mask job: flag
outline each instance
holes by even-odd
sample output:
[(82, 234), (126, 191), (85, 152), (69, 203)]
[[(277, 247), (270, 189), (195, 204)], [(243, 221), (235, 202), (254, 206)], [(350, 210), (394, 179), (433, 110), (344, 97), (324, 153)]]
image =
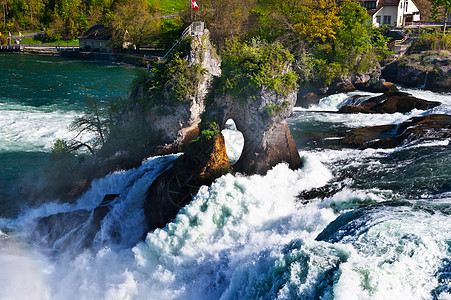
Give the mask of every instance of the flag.
[(11, 32), (9, 32), (9, 37), (11, 37)]
[(0, 36), (4, 36), (3, 35), (0, 31)]
[(23, 35), (19, 30), (19, 36), (22, 37), (23, 37)]
[(192, 8), (196, 10), (200, 9), (199, 8), (195, 0), (192, 0)]

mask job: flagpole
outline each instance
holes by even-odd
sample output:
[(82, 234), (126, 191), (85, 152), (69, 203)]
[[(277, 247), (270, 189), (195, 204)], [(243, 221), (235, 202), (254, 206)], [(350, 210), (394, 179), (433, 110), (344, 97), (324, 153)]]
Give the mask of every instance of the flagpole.
[(188, 0), (190, 1), (190, 5), (191, 17), (191, 22), (193, 22), (193, 13), (192, 0)]

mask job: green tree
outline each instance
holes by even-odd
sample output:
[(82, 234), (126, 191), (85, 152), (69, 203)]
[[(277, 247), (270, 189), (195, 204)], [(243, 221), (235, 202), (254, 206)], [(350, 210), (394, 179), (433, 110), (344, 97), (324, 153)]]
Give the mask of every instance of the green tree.
[(205, 21), (211, 33), (214, 44), (221, 48), (225, 45), (225, 40), (232, 37), (241, 38), (248, 32), (252, 10), (256, 5), (255, 0), (199, 0), (198, 2), (200, 9), (194, 13), (194, 20)]
[(439, 15), (443, 12), (443, 20), (444, 24), (443, 33), (446, 34), (446, 23), (449, 19), (451, 10), (451, 0), (429, 0), (429, 1), (432, 5), (432, 10), (431, 10), (433, 18), (435, 19), (439, 19)]
[[(365, 8), (364, 8), (357, 2), (347, 0), (341, 4), (339, 16), (341, 21), (341, 25), (337, 31), (337, 37), (334, 43), (334, 60), (342, 64), (344, 67), (352, 70), (355, 66), (359, 69), (359, 63), (363, 61), (367, 58), (372, 55), (371, 31), (370, 18)], [(353, 70), (354, 71), (362, 71), (360, 70)]]
[(125, 0), (116, 4), (112, 21), (112, 25), (115, 30), (114, 39), (114, 43), (118, 46), (122, 45), (125, 43), (130, 42), (135, 45), (138, 50), (142, 44), (151, 42), (152, 38), (157, 34), (160, 28), (160, 18), (158, 12), (150, 7), (147, 0)]

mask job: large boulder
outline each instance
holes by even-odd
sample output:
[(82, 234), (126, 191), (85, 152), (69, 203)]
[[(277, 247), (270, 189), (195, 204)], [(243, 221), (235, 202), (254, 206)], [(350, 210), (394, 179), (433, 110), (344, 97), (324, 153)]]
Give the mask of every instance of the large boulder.
[(361, 149), (370, 148), (391, 148), (399, 146), (406, 142), (415, 143), (426, 140), (435, 140), (451, 137), (451, 116), (435, 114), (412, 118), (399, 125), (395, 124), (378, 126), (365, 127), (351, 130), (347, 132), (340, 142), (344, 145)]
[(241, 156), (234, 166), (234, 170), (248, 174), (263, 174), (280, 162), (284, 162), (288, 163), (290, 167), (294, 169), (301, 166), (301, 160), (288, 125), (285, 121), (292, 113), (294, 105), (296, 101), (296, 92), (291, 93), (287, 96), (280, 95), (273, 91), (265, 90), (262, 88), (253, 99), (249, 99), (244, 103), (230, 95), (226, 94), (215, 99), (215, 103), (212, 107), (215, 118), (223, 129), (227, 120), (232, 119), (235, 123), (238, 130), (243, 134), (244, 140), (244, 147)]
[(412, 111), (413, 109), (426, 110), (436, 107), (442, 104), (440, 102), (423, 100), (415, 97), (407, 93), (401, 92), (387, 92), (382, 95), (370, 98), (358, 105), (344, 105), (339, 109), (339, 113), (394, 113), (399, 112), (404, 113)]
[(217, 178), (232, 170), (226, 152), (224, 138), (220, 132), (213, 133), (213, 136), (209, 136), (203, 132), (199, 138), (190, 144), (183, 155), (175, 161), (173, 167), (162, 174), (152, 183), (147, 192), (146, 199), (144, 205), (144, 211), (149, 230), (163, 227), (176, 216), (179, 210), (191, 201), (202, 185), (210, 185)]

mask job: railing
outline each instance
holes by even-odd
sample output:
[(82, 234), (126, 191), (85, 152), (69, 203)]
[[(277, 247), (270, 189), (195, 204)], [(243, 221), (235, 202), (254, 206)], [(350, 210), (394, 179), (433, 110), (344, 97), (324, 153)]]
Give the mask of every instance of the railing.
[(12, 45), (6, 46), (5, 44), (4, 46), (0, 46), (0, 51), (19, 51), (21, 50), (21, 46), (19, 45)]
[(162, 60), (166, 59), (169, 55), (180, 42), (188, 35), (196, 36), (199, 35), (203, 34), (204, 28), (204, 22), (193, 22), (184, 30), (180, 38), (179, 39), (170, 49), (163, 57)]
[(397, 46), (398, 46), (406, 41), (408, 37), (408, 35), (405, 35), (403, 39), (399, 40), (397, 40), (393, 41), (386, 45), (390, 48)]

